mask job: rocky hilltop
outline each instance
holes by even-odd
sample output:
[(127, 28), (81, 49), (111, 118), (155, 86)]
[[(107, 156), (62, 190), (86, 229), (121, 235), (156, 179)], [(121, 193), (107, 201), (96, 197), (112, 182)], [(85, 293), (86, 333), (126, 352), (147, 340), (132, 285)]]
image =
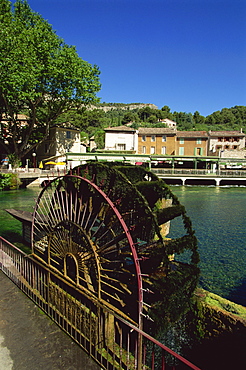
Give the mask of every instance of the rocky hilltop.
[(131, 110), (144, 108), (148, 107), (152, 109), (156, 109), (157, 111), (158, 107), (157, 106), (153, 104), (135, 103), (126, 104), (122, 103), (101, 103), (103, 104), (96, 105), (92, 105), (90, 108), (90, 110), (99, 109), (103, 110), (105, 112), (118, 109), (125, 110)]

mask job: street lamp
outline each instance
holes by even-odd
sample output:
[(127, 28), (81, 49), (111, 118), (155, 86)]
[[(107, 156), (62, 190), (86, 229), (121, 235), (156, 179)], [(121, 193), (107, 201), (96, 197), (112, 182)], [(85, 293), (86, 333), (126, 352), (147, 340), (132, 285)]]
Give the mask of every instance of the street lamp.
[(33, 158), (33, 162), (34, 172), (36, 168), (36, 153), (34, 152), (32, 154)]

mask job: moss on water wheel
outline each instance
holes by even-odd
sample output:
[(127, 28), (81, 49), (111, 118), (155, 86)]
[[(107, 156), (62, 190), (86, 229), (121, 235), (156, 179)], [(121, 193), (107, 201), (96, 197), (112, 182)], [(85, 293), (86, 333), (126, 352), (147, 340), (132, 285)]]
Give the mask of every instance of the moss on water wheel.
[[(163, 315), (169, 320), (176, 320), (178, 314), (184, 312), (195, 288), (199, 274), (197, 244), (191, 222), (184, 208), (166, 184), (151, 172), (139, 166), (123, 165), (111, 163), (90, 162), (84, 165), (76, 167), (65, 176), (58, 177), (46, 185), (39, 196), (34, 214), (33, 239), (33, 252), (48, 263), (62, 275), (76, 283), (90, 295), (130, 320), (136, 323), (139, 310), (138, 305), (143, 296), (144, 306), (144, 315), (153, 317), (157, 326)], [(170, 240), (166, 236), (168, 228), (164, 226), (177, 216), (182, 218), (185, 232), (182, 237)], [(190, 263), (182, 264), (169, 257), (175, 254), (180, 254), (187, 250), (191, 252)], [(178, 309), (174, 310), (175, 305)]]

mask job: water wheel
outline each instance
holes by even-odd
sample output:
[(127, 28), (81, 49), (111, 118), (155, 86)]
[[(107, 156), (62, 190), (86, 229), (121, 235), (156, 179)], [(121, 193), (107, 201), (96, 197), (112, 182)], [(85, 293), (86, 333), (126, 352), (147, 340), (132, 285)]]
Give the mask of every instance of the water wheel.
[[(53, 270), (81, 288), (90, 297), (99, 301), (104, 305), (137, 324), (141, 321), (141, 316), (145, 316), (144, 310), (145, 302), (153, 303), (153, 298), (143, 298), (143, 291), (149, 291), (158, 275), (155, 271), (163, 271), (166, 277), (169, 267), (170, 255), (177, 251), (177, 244), (166, 243), (160, 227), (171, 219), (185, 214), (165, 184), (148, 171), (131, 166), (118, 166), (96, 163), (91, 163), (75, 169), (65, 176), (58, 177), (47, 184), (41, 192), (38, 198), (33, 216), (32, 235), (32, 242), (33, 254), (46, 262)], [(173, 203), (169, 208), (173, 211), (168, 213), (161, 205), (168, 197)], [(194, 242), (186, 244), (188, 249), (192, 246), (195, 252)], [(191, 229), (188, 234), (193, 235)]]

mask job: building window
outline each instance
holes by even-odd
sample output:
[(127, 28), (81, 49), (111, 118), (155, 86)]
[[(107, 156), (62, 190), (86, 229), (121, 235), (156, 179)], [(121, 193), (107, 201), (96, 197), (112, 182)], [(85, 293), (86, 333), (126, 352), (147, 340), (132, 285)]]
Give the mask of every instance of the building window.
[(184, 144), (184, 138), (179, 138), (179, 140), (180, 144)]
[(162, 142), (166, 142), (166, 135), (163, 135), (162, 138)]
[(124, 151), (125, 149), (126, 151), (126, 144), (118, 144), (118, 150)]
[(161, 154), (165, 155), (166, 153), (166, 146), (162, 146), (161, 153)]
[(71, 139), (71, 131), (66, 131), (66, 139)]
[(202, 155), (202, 148), (195, 148), (195, 155), (199, 156)]
[(151, 142), (155, 142), (155, 137), (156, 139), (155, 135), (152, 135), (151, 138)]
[(146, 136), (144, 135), (142, 135), (142, 141), (146, 142), (144, 141), (146, 141)]
[(151, 146), (150, 150), (151, 148), (150, 153), (151, 154), (155, 154), (155, 147), (153, 146)]
[(146, 146), (142, 146), (142, 154), (146, 154)]
[(180, 147), (179, 150), (179, 155), (184, 155), (184, 147)]
[(198, 144), (202, 144), (202, 141), (199, 137), (196, 142)]

